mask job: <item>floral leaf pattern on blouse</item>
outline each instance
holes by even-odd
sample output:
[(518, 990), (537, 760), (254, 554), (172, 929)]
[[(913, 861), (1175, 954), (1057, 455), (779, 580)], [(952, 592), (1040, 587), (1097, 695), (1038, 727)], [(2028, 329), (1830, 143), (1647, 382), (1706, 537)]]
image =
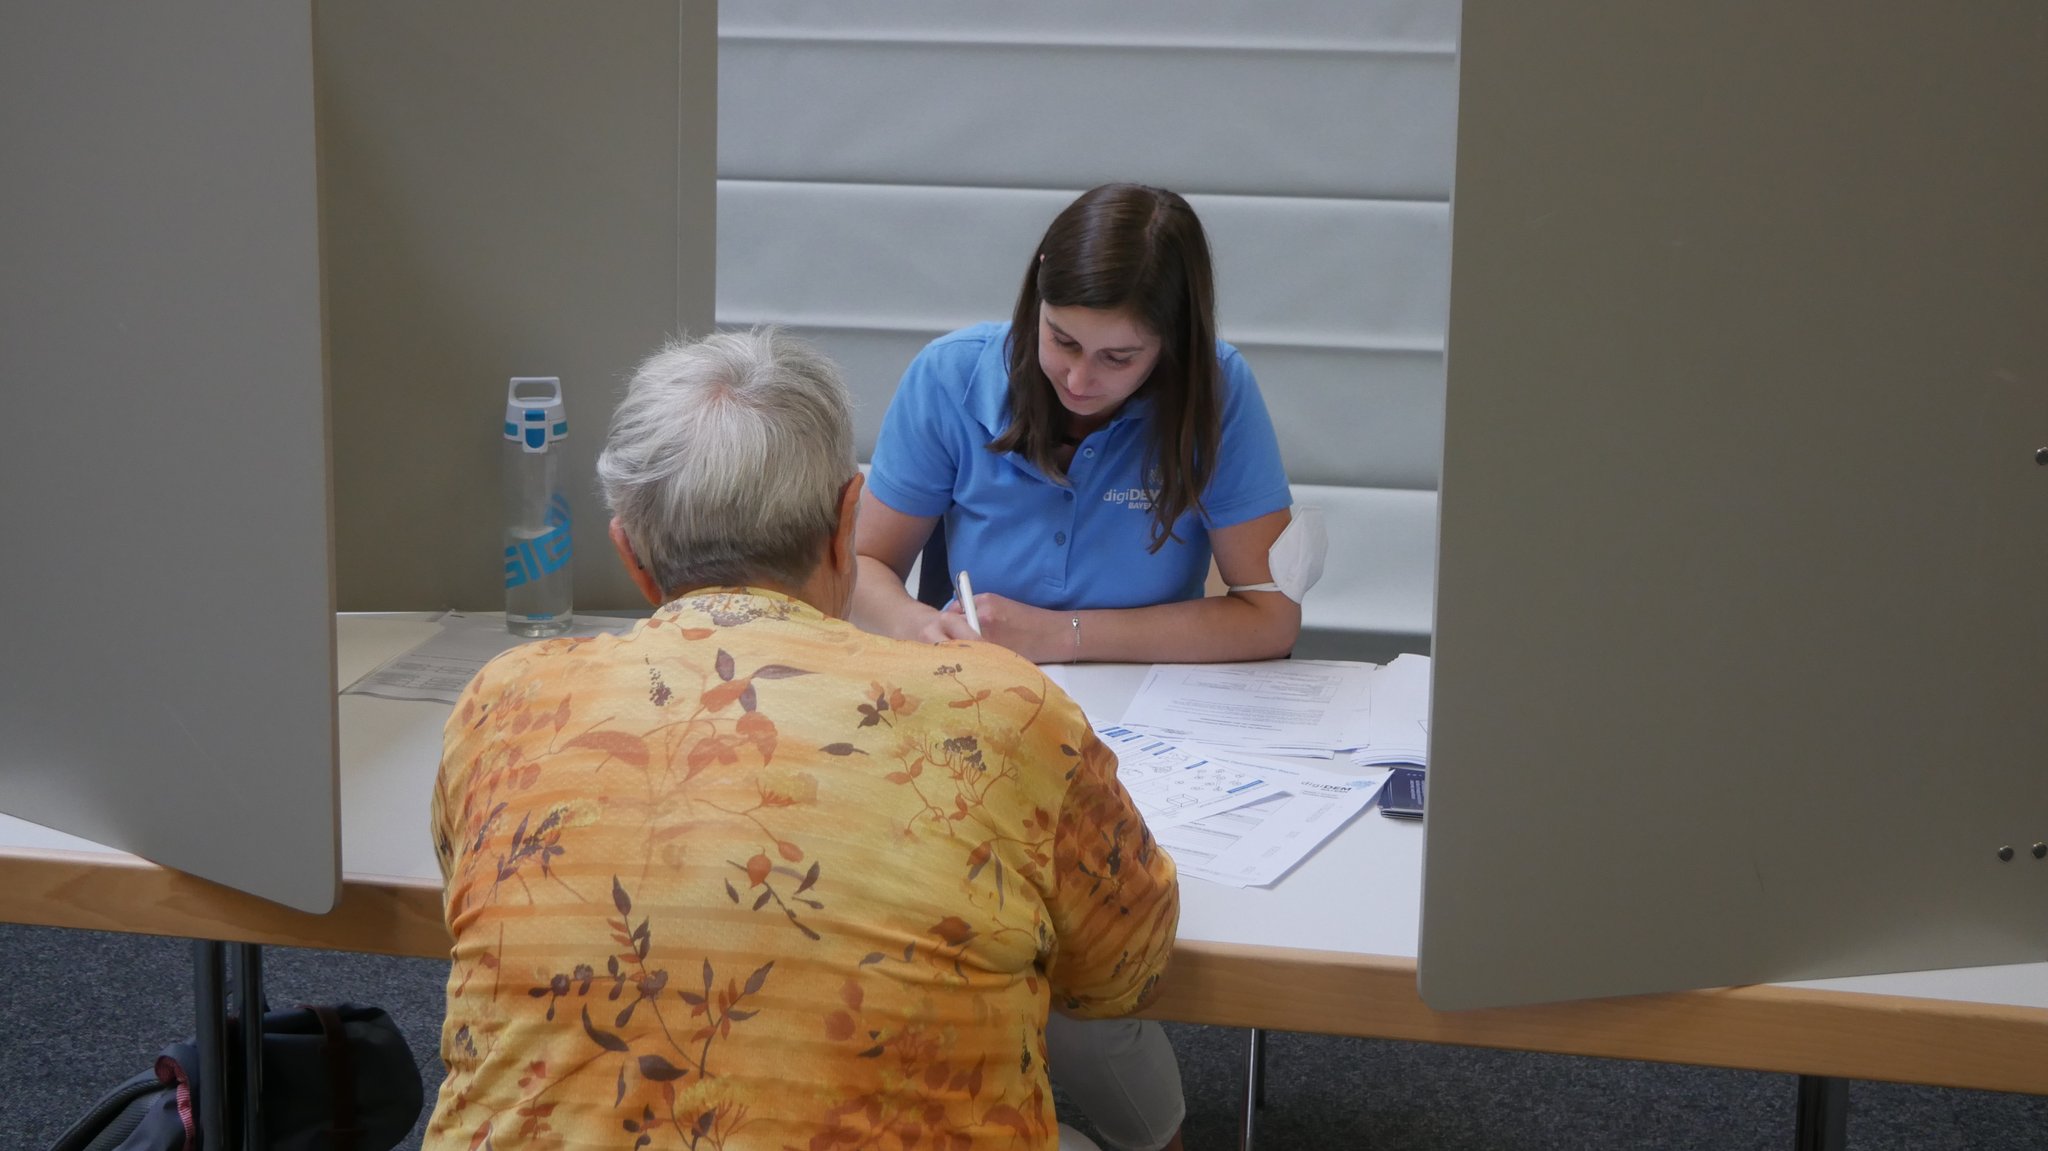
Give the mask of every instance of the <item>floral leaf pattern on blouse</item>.
[(1052, 1002), (1084, 1016), (1128, 1013), (1146, 998), (1169, 954), (1179, 906), (1172, 862), (1151, 839), (1079, 709), (1027, 663), (989, 644), (913, 645), (869, 636), (782, 595), (737, 587), (678, 599), (624, 636), (523, 645), (490, 664), (469, 687), (449, 718), (432, 824), (454, 945), (441, 1050), (448, 1068), (424, 1145), (431, 1149), (910, 1149), (1049, 1148), (1057, 1141), (1044, 1065), (1043, 1017)]

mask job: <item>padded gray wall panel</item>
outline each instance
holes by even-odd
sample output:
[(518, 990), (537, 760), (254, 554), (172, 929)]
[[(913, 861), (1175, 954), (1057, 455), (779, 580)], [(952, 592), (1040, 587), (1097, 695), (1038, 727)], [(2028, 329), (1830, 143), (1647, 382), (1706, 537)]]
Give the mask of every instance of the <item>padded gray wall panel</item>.
[(1456, 59), (1440, 52), (1283, 51), (1214, 47), (854, 40), (728, 37), (723, 41), (719, 112), (722, 174), (735, 178), (1072, 188), (1123, 176), (1191, 192), (1443, 199), (1449, 190)]
[(1443, 421), (1443, 359), (1436, 353), (1246, 344), (1239, 345), (1253, 368), (1279, 434), (1288, 476), (1297, 484), (1435, 490), (1439, 476)]
[(1269, 48), (1304, 47), (1453, 52), (1458, 29), (1458, 6), (1435, 0), (1373, 0), (1367, 3), (1244, 4), (1239, 0), (1194, 0), (1106, 5), (1096, 0), (1037, 0), (1029, 4), (940, 0), (899, 0), (851, 5), (835, 0), (726, 0), (720, 11), (721, 33), (733, 36), (798, 36), (955, 41), (966, 39), (1161, 45), (1176, 44)]
[(908, 328), (938, 332), (981, 320), (1007, 317), (1030, 251), (1050, 219), (1075, 193), (1062, 191), (757, 181), (722, 178), (719, 183), (718, 315), (722, 324), (772, 319), (809, 325)]
[[(721, 253), (718, 292), (721, 317), (731, 323), (763, 317), (815, 325), (911, 327), (941, 331), (985, 319), (1007, 317), (1031, 251), (1047, 223), (1082, 189), (1032, 190), (726, 180), (720, 186)], [(1220, 329), (1233, 342), (1440, 352), (1448, 289), (1449, 223), (1447, 205), (1376, 200), (1194, 195), (1189, 198), (1209, 234), (1217, 270)]]

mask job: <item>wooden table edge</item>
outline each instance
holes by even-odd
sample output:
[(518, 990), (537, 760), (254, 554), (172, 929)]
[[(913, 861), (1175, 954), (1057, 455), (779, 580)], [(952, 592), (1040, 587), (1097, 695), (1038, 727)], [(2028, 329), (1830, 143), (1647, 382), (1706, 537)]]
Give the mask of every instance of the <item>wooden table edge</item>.
[[(1763, 985), (1459, 1012), (1437, 1012), (1420, 1001), (1412, 958), (1182, 940), (1146, 1016), (1177, 1021), (1997, 1090), (2048, 1095), (2048, 1009)], [(0, 922), (434, 958), (450, 952), (438, 883), (406, 878), (348, 875), (334, 910), (322, 916), (301, 912), (132, 857), (44, 850), (0, 849)]]
[(1334, 1034), (2042, 1094), (2048, 1094), (2048, 1008), (1767, 985), (1746, 986), (1456, 1012), (1435, 1011), (1420, 1000), (1413, 958), (1190, 941), (1180, 942), (1147, 1016), (1188, 1022)]
[(6, 882), (0, 885), (0, 921), (59, 927), (445, 959), (450, 949), (438, 882), (398, 877), (352, 875), (344, 877), (336, 905), (324, 915), (305, 912), (127, 855), (35, 849), (0, 849)]

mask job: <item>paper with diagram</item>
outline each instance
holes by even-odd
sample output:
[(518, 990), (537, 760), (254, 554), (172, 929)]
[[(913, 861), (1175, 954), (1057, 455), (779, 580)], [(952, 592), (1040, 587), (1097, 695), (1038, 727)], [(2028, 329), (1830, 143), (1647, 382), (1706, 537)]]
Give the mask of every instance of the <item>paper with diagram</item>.
[(1296, 777), (1282, 784), (1287, 789), (1247, 805), (1181, 825), (1154, 829), (1155, 839), (1173, 855), (1181, 875), (1235, 887), (1268, 886), (1280, 880), (1373, 801), (1389, 770), (1361, 771), (1355, 779)]
[(1257, 767), (1225, 762), (1177, 746), (1154, 736), (1118, 726), (1096, 727), (1097, 736), (1118, 755), (1118, 777), (1154, 832), (1241, 806), (1277, 791)]

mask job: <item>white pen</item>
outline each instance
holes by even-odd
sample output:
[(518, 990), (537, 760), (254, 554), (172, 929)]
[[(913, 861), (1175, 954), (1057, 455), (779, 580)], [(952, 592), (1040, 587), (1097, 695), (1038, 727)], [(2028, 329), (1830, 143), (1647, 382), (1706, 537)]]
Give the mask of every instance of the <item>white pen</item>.
[(971, 582), (967, 571), (963, 569), (957, 574), (957, 593), (967, 621), (977, 636), (982, 634), (974, 601)]

